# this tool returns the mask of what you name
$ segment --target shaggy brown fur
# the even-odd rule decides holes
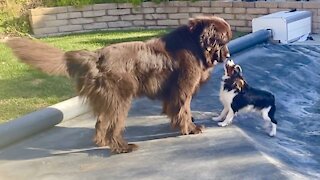
[[[193,95],[201,84],[207,80],[215,64],[225,60],[229,53],[226,45],[232,36],[229,24],[219,17],[212,16],[190,19],[188,25],[182,26],[163,37],[149,40],[144,42],[130,42],[111,45],[95,51],[82,50],[65,52],[40,42],[20,38],[9,40],[8,46],[12,48],[14,54],[24,62],[49,74],[70,76],[75,81],[79,95],[85,97],[91,106],[93,111],[97,118],[95,140],[97,145],[102,146],[109,145],[112,151],[118,153],[130,152],[136,149],[136,145],[127,143],[123,138],[123,131],[125,127],[125,123],[132,99],[141,96],[146,96],[150,98],[163,100],[163,110],[171,119],[172,126],[179,129],[183,135],[201,133],[202,128],[195,125],[192,121],[190,105]]]

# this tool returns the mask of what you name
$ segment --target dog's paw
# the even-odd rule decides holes
[[[105,139],[98,136],[95,136],[93,140],[97,146],[102,147],[109,145],[108,144],[108,143]]]
[[[219,122],[218,124],[220,127],[224,127],[228,125],[228,123],[224,121],[223,122]]]
[[[198,134],[202,133],[205,128],[205,126],[203,125],[199,125],[201,126],[197,126],[191,130],[190,130],[189,134]]]
[[[188,128],[182,128],[181,131],[181,135],[187,135],[194,134],[198,134],[202,133],[202,132],[205,128],[205,126],[203,125],[196,125],[192,123],[193,124],[190,124]]]
[[[128,144],[128,145],[123,147],[119,147],[115,149],[112,150],[112,152],[117,154],[124,153],[129,153],[138,149],[138,145],[134,144]]]
[[[274,137],[276,134],[277,133],[273,131],[272,130],[269,134],[270,137]]]
[[[222,118],[219,116],[217,117],[212,117],[212,120],[215,121],[221,121]]]
[[[194,129],[189,133],[192,134],[198,134],[202,133],[205,128],[205,126],[203,125],[199,125],[201,126],[196,126],[195,129]]]
[[[263,126],[263,130],[264,128],[267,132],[268,130],[270,127],[269,128],[270,124],[269,122],[265,122]]]

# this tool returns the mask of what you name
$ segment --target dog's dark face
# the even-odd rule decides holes
[[[227,80],[231,87],[240,91],[242,90],[246,83],[242,74],[242,70],[241,66],[234,63],[233,60],[228,60],[225,65],[224,70],[225,68],[225,75],[227,78]]]
[[[232,75],[236,74],[236,65],[232,59],[229,59],[225,64],[224,71],[225,69],[225,76],[231,77]],[[237,66],[237,67],[237,68],[239,72],[241,67],[239,66]]]
[[[204,53],[208,67],[216,65],[215,64],[224,62],[230,56],[227,44],[230,40],[232,38],[232,34],[230,26],[224,19],[217,17],[213,16],[211,17],[202,17],[191,19],[189,21],[189,25],[190,29],[195,31],[200,29],[203,32],[200,32],[200,44],[204,52]]]

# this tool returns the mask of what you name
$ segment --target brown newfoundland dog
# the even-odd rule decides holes
[[[159,99],[163,101],[163,110],[171,119],[172,127],[179,128],[182,135],[202,133],[202,126],[196,126],[192,121],[190,105],[192,97],[200,85],[206,81],[209,77],[214,65],[225,60],[230,55],[226,45],[231,38],[232,34],[229,24],[221,18],[214,16],[189,19],[188,25],[182,26],[162,37],[153,39],[143,42],[131,42],[114,44],[95,51],[81,50],[65,52],[40,42],[21,38],[10,39],[7,44],[13,51],[16,56],[24,62],[49,74],[70,76],[75,82],[79,95],[86,98],[97,118],[94,142],[100,146],[109,146],[114,153],[126,153],[137,149],[136,144],[128,144],[123,137],[125,122],[133,98],[144,96],[154,99]]]

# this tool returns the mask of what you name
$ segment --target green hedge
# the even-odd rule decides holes
[[[141,0],[47,0],[44,3],[44,5],[49,7],[60,6],[70,6],[68,5],[75,6],[83,6],[92,4],[107,3],[126,3],[130,2],[131,3],[135,3],[135,4],[139,1],[138,3],[141,3]]]
[[[0,33],[11,34],[20,35],[24,35],[30,32],[30,27],[27,14],[27,10],[30,8],[36,7],[40,5],[41,4],[40,0],[13,0],[9,1],[9,0],[4,2],[4,4],[1,4],[0,9]]]

